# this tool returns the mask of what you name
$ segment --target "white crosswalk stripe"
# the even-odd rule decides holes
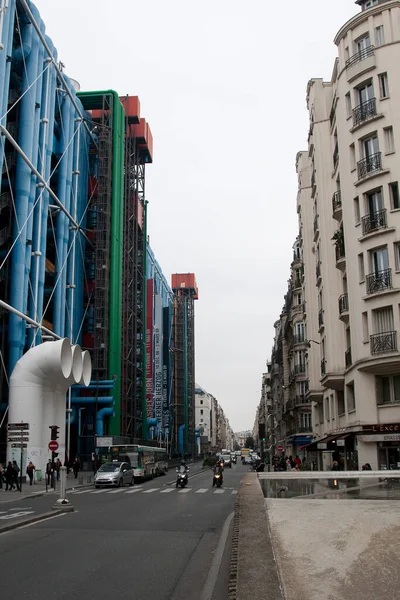
[[[237,490],[233,490],[231,493],[233,494],[231,495],[236,495],[237,494]]]
[[[161,493],[170,493],[174,491],[174,488],[166,488],[168,489],[161,490],[160,494]]]
[[[127,491],[127,492],[125,493],[130,494],[136,493],[142,491],[142,488],[140,487],[138,487]]]
[[[192,492],[198,494],[204,494],[208,492],[221,495],[227,492],[235,496],[238,492],[238,489],[228,488],[219,488],[215,489],[211,488],[201,488],[197,489],[191,488],[176,489],[175,486],[169,487],[163,489],[157,488],[152,488],[146,489],[142,486],[136,486],[130,489],[123,488],[123,487],[114,489],[104,488],[97,490],[90,489],[82,490],[67,490],[67,495],[79,495],[87,493],[94,494],[99,494],[103,493],[112,494],[122,493],[129,494],[141,493],[146,494],[157,492],[165,494],[174,492],[179,493],[188,493]]]
[[[124,492],[125,492],[127,491],[122,488],[117,488],[119,489],[112,490],[108,493],[113,494]]]
[[[197,489],[195,493],[205,493],[209,490],[206,488],[202,488],[198,490]]]
[[[183,488],[185,489],[181,489],[177,492],[180,493],[187,493],[193,490],[191,489],[193,488]]]
[[[106,488],[98,490],[97,490],[90,492],[93,494],[98,494],[103,493],[111,491],[110,490]]]
[[[152,493],[159,490],[161,488],[150,488],[152,489],[144,490],[143,493]]]
[[[69,493],[71,493],[75,495],[79,495],[87,493],[93,491],[90,489],[86,489],[88,490],[78,491],[79,490],[75,491],[75,490]]]
[[[214,494],[222,494],[226,491],[223,489],[218,489],[214,491]]]

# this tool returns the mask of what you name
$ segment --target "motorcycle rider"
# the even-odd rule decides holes
[[[213,480],[212,487],[214,487],[216,483],[216,480],[215,475],[220,475],[221,479],[221,486],[223,483],[223,469],[221,466],[220,462],[217,462],[213,469]]]
[[[188,466],[186,464],[185,460],[182,460],[179,469],[179,473],[185,472],[185,474],[187,474],[189,470]],[[176,489],[178,487],[179,483],[179,477],[177,477],[176,485]]]

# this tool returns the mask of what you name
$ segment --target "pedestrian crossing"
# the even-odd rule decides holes
[[[224,494],[235,495],[237,494],[237,489],[231,488],[200,488],[198,489],[190,487],[183,488],[176,488],[175,486],[167,487],[162,487],[147,488],[144,486],[135,486],[132,488],[123,487],[114,489],[107,488],[97,489],[90,488],[82,490],[78,489],[67,490],[67,495],[77,495],[116,494],[172,494],[172,493],[185,495],[188,494],[207,494],[220,495]]]

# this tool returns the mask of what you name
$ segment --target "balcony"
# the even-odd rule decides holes
[[[314,234],[314,240],[315,242],[317,238],[319,233],[319,227],[318,216],[317,214],[314,218],[313,228]]]
[[[371,56],[374,55],[374,47],[375,46],[371,45],[361,50],[347,59],[345,65],[346,70],[347,70],[354,65]]]
[[[364,73],[369,71],[375,67],[375,58],[374,47],[372,45],[368,47],[361,50],[352,56],[347,60],[345,65],[346,69],[347,76],[347,80],[349,83]]]
[[[301,256],[296,253],[293,253],[292,267],[301,266],[303,263]]]
[[[326,360],[324,357],[321,361],[320,370],[321,368],[321,376],[325,376],[326,372]]]
[[[306,365],[304,364],[298,364],[294,365],[294,374],[297,375],[302,375],[306,373]]]
[[[370,336],[370,344],[371,354],[374,355],[389,352],[397,352],[397,331],[390,331],[388,332],[374,334]]]
[[[338,143],[336,143],[333,155],[333,165],[335,171],[336,169],[338,164],[339,158],[339,152]]]
[[[344,270],[345,266],[345,247],[344,240],[343,238],[341,239],[336,241],[335,245],[336,267],[342,270]]]
[[[364,236],[380,229],[387,228],[387,209],[383,209],[375,212],[373,212],[361,218],[362,226],[362,232]]]
[[[392,269],[384,269],[386,270],[377,271],[366,276],[366,282],[367,294],[372,294],[392,289]]]
[[[297,289],[302,288],[302,284],[300,278],[296,277],[293,282],[293,289]]]
[[[316,268],[316,276],[317,284],[321,277],[321,261],[318,261]]]
[[[339,306],[339,318],[343,321],[348,321],[349,315],[349,309],[348,294],[346,293],[347,294],[342,294],[339,298],[338,302]]]
[[[351,346],[346,350],[345,355],[345,367],[348,368],[351,366],[352,362]]]
[[[373,117],[377,115],[376,106],[376,98],[372,98],[362,103],[353,109],[353,128]]]
[[[311,192],[312,197],[314,197],[316,190],[316,183],[315,170],[313,170],[311,177],[311,187],[312,191]]]
[[[371,155],[357,162],[357,167],[358,179],[361,179],[367,176],[380,172],[382,170],[381,151]]]
[[[293,344],[295,345],[305,343],[306,340],[305,337],[304,333],[300,333],[302,334],[295,334],[293,337]]]
[[[294,406],[300,406],[309,405],[311,401],[304,395],[299,395],[295,397],[294,402]]]
[[[324,313],[323,309],[320,309],[318,315],[318,320],[319,328],[323,327],[324,325],[323,313]]]
[[[298,304],[295,304],[291,306],[291,314],[293,315],[301,313],[305,312],[304,311],[304,304],[302,303]]]
[[[332,209],[333,215],[332,213],[333,218],[340,221],[342,216],[342,206],[341,191],[339,190],[333,194],[332,201]]]

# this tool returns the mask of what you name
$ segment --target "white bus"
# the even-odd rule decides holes
[[[135,481],[142,481],[145,479],[167,474],[168,468],[168,455],[165,448],[152,447],[141,445],[134,444],[130,445],[121,445],[109,447],[106,452],[107,460],[111,461],[116,460],[129,462],[133,468]]]

